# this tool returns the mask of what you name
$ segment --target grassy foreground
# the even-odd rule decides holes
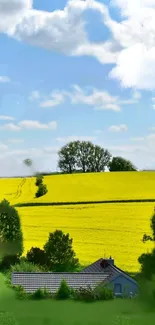
[[[44,301],[21,301],[16,299],[14,291],[6,287],[4,283],[4,278],[0,273],[0,325],[76,325],[149,325],[154,325],[155,321],[155,312],[152,311],[152,308],[143,308],[145,306],[134,300],[127,300],[117,299],[113,301],[99,302],[91,304],[69,301],[65,301],[63,302],[50,300]]]

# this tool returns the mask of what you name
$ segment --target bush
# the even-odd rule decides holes
[[[77,290],[74,291],[74,299],[77,300],[88,302],[92,302],[96,299],[95,298],[94,292],[90,286],[86,287],[88,288],[82,288],[82,287]]]
[[[15,286],[12,288],[14,288],[16,293],[16,297],[19,299],[24,299],[28,298],[28,295],[22,286]]]
[[[62,299],[62,300],[70,298],[71,291],[68,285],[64,279],[63,281],[62,279],[61,284],[57,292],[55,297],[57,298],[55,299]]]
[[[19,263],[20,260],[18,256],[8,255],[9,256],[4,256],[1,261],[0,264],[0,269],[1,271],[5,271],[9,270],[11,266],[17,264],[15,263]]]
[[[38,175],[36,178],[35,186],[36,185],[37,186],[41,186],[39,185],[43,184],[43,176],[42,175]]]
[[[38,289],[33,293],[31,294],[31,298],[37,300],[47,299],[52,297],[51,293],[45,288],[43,289],[40,288]]]
[[[22,263],[18,263],[12,266],[11,267],[11,271],[14,272],[40,272],[44,270],[39,266],[29,262],[23,261],[20,262]]]
[[[47,187],[45,184],[40,184],[38,187],[38,189],[36,193],[36,198],[40,197],[44,195],[48,192]]]
[[[48,264],[47,262],[47,258],[45,253],[44,250],[39,249],[41,248],[36,247],[32,247],[27,253],[26,257],[28,262],[36,264],[42,266],[44,266]]]
[[[98,285],[94,290],[95,299],[98,300],[109,300],[114,299],[113,291],[109,289],[103,285]]]

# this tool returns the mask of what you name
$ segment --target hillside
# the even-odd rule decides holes
[[[48,237],[49,233],[57,229],[62,229],[65,233],[69,232],[73,240],[74,249],[82,264],[88,264],[96,260],[105,254],[108,256],[112,255],[115,259],[117,265],[125,270],[132,271],[137,271],[139,267],[137,260],[138,256],[148,249],[152,247],[152,244],[148,243],[144,245],[141,240],[143,236],[144,232],[150,233],[150,219],[153,209],[153,203],[133,204],[108,204],[72,206],[50,207],[35,207],[17,208],[21,217],[24,239],[25,254],[32,246],[36,246],[42,248]]]
[[[70,202],[89,201],[112,200],[145,199],[155,199],[155,192],[154,188],[155,180],[155,172],[127,172],[125,173],[105,173],[62,175],[45,176],[44,181],[48,188],[48,193],[43,197],[36,199],[35,194],[36,188],[34,184],[35,180],[34,178],[27,178],[24,182],[22,178],[9,179],[0,179],[0,199],[7,198],[12,204],[26,202]]]

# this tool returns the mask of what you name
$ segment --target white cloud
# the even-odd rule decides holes
[[[57,142],[66,143],[73,141],[78,141],[76,140],[83,141],[94,141],[98,138],[91,136],[81,136],[71,135],[73,136],[64,137],[60,137],[56,138],[56,140]]]
[[[65,99],[64,94],[58,91],[53,91],[49,96],[49,98],[48,99],[43,101],[40,103],[40,107],[46,108],[50,107],[54,107],[61,104],[62,103],[63,103]]]
[[[19,121],[19,126],[20,128],[29,129],[50,129],[55,130],[57,127],[57,122],[55,121],[50,122],[46,124],[44,123],[40,123],[39,121],[33,120],[24,120],[20,122]]]
[[[155,111],[155,105],[152,105],[152,109],[154,109]]]
[[[9,83],[11,81],[9,77],[7,76],[0,76],[0,83]]]
[[[5,124],[1,126],[0,127],[1,130],[16,131],[20,131],[20,127],[17,125],[13,123],[7,123],[9,124]]]
[[[40,98],[40,94],[39,91],[35,90],[34,92],[33,90],[29,97],[29,100],[32,101],[38,100]]]
[[[144,141],[145,138],[143,137],[131,137],[130,140],[136,142],[140,142]]]
[[[0,115],[0,120],[15,120],[15,118],[11,116]]]
[[[14,144],[24,143],[24,139],[18,138],[17,139],[11,138],[13,139],[8,139],[8,142]]]
[[[113,125],[108,128],[109,131],[112,132],[125,132],[129,129],[128,128],[126,124],[121,124],[119,125]]]
[[[39,10],[32,8],[32,0],[11,0],[0,0],[0,31],[4,32],[20,41],[24,41],[30,44],[69,55],[88,55],[97,58],[100,63],[113,63],[114,65],[109,77],[119,80],[123,87],[132,87],[137,89],[151,89],[155,88],[155,83],[154,79],[155,71],[155,7],[154,0],[135,0],[118,0],[113,0],[112,4],[116,5],[124,16],[120,22],[113,20],[110,16],[108,7],[102,3],[95,0],[69,0],[63,10],[57,10],[50,12]],[[111,36],[103,43],[89,41],[89,35],[87,35],[83,13],[88,9],[99,12],[103,23],[103,34],[105,26],[109,29]],[[112,107],[118,111],[118,107],[108,103],[107,107]],[[53,105],[53,101],[46,102],[46,106]]]

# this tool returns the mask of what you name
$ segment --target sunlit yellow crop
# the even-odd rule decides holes
[[[72,202],[83,201],[108,200],[131,199],[145,199],[150,198],[155,199],[155,172],[128,172],[126,173],[105,173],[62,175],[58,175],[48,176],[44,178],[44,183],[47,184],[48,192],[45,196],[37,199],[35,197],[36,188],[35,183],[35,178],[19,179],[20,178],[12,179],[0,179],[0,199],[7,198],[11,203],[26,202],[64,202],[68,201]]]
[[[42,248],[48,238],[49,232],[59,229],[66,233],[68,232],[73,239],[73,246],[76,253],[82,264],[87,264],[92,262],[105,255],[107,258],[111,255],[115,258],[116,264],[124,270],[133,271],[137,271],[139,267],[137,260],[138,256],[152,247],[152,244],[143,244],[141,240],[145,232],[150,234],[150,217],[152,216],[154,205],[146,203],[143,204],[139,203],[133,204],[118,204],[92,205],[48,207],[34,207],[18,208],[21,219],[24,236],[25,253],[33,246]]]

